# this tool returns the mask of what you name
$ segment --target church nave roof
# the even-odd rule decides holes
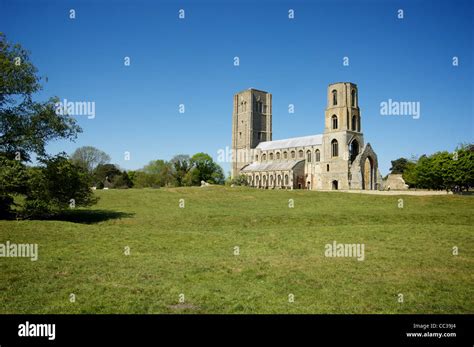
[[[295,147],[300,147],[318,145],[322,145],[322,134],[317,134],[319,135],[315,135],[300,137],[286,139],[262,142],[258,144],[256,148],[263,150],[271,150],[288,148]]]
[[[300,159],[298,160],[287,160],[279,161],[257,162],[253,162],[240,170],[244,172],[249,171],[277,171],[290,170],[294,168],[298,163],[304,161]]]

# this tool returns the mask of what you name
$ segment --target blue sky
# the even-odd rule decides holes
[[[443,150],[453,151],[460,142],[473,142],[474,127],[473,112],[473,1],[467,1],[224,1],[21,1],[3,1],[0,5],[0,28],[10,41],[18,42],[30,51],[33,62],[48,80],[38,98],[43,99],[53,95],[73,101],[93,101],[96,105],[96,117],[77,116],[83,131],[75,142],[57,141],[47,146],[50,153],[65,151],[70,154],[79,146],[92,145],[110,154],[113,162],[126,169],[138,169],[153,159],[170,159],[174,154],[207,152],[217,159],[217,151],[231,145],[232,98],[234,93],[252,87],[273,93],[273,139],[323,133],[327,84],[339,81],[349,81],[358,84],[363,130],[366,142],[370,142],[378,155],[380,171],[385,175],[390,167],[390,160]],[[421,115],[418,120],[408,116],[380,116],[380,103],[388,100],[421,102]],[[185,20],[178,19],[178,9],[185,9]],[[295,19],[288,20],[288,9],[295,9]],[[76,10],[76,20],[69,19],[69,9]],[[397,19],[397,9],[404,9],[404,19]],[[288,114],[288,104],[295,104],[295,114]],[[240,57],[240,67],[233,66],[234,56]],[[452,66],[453,56],[459,57],[459,67]],[[185,104],[185,114],[179,114],[178,104]],[[131,57],[131,66],[124,66],[125,56]],[[130,151],[131,161],[124,160],[124,151]],[[344,56],[349,57],[349,66],[342,66]],[[227,173],[230,165],[221,163]]]

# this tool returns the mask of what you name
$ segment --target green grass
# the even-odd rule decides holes
[[[286,191],[267,191],[239,188],[191,188],[96,191],[100,203],[89,210],[77,210],[57,221],[0,221],[0,242],[38,243],[39,259],[35,262],[22,258],[0,258],[0,313],[448,313],[474,313],[474,251],[473,216],[474,198],[467,196],[384,196],[330,192]],[[365,261],[358,261],[354,258],[328,258],[324,256],[325,245],[335,240],[339,243],[365,243]],[[185,304],[178,303],[180,292],[185,294]],[[452,255],[452,246],[459,247],[459,256]],[[404,209],[398,208],[398,198],[404,199]],[[70,292],[76,295],[76,303],[69,302]],[[179,199],[185,199],[185,208],[178,208]],[[288,208],[288,199],[294,199],[295,208]],[[131,256],[124,255],[125,246],[130,246]],[[240,246],[240,255],[234,256],[234,246]],[[404,303],[397,302],[399,292],[404,295]],[[292,304],[287,300],[290,293],[296,297]]]

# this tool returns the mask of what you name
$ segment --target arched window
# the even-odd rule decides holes
[[[279,160],[280,158],[280,152],[277,152],[276,155],[276,159]]]
[[[331,119],[332,119],[332,129],[337,129],[338,127],[338,119],[336,115],[333,115]]]
[[[273,153],[270,153],[269,155],[269,159],[272,160],[273,160]]]
[[[350,162],[352,163],[357,156],[359,152],[359,145],[357,140],[355,139],[354,139],[349,146],[349,148]]]
[[[351,92],[351,106],[354,107],[355,107],[356,92],[354,88]]]
[[[291,151],[291,158],[294,159],[295,159],[296,156],[296,152],[295,151]]]
[[[266,161],[266,154],[263,154],[262,157],[262,161]]]
[[[311,162],[311,152],[309,149],[307,152],[307,162]]]
[[[338,141],[335,139],[334,139],[331,141],[332,157],[338,157]]]
[[[357,119],[356,115],[353,115],[352,118],[352,122],[351,129],[354,131],[358,130],[357,129]]]
[[[289,179],[288,175],[285,175],[285,185],[288,185],[289,183]]]
[[[330,170],[330,167],[328,163],[327,165],[327,172],[331,171]]]
[[[299,156],[299,158],[303,158],[304,156],[304,154],[303,150],[299,150],[298,154]]]
[[[255,155],[255,161],[258,161],[258,155]]]
[[[320,152],[318,148],[315,152],[315,160],[316,162],[320,162]]]
[[[336,104],[337,106],[337,92],[336,90],[332,90],[332,99],[334,107]]]
[[[288,158],[288,153],[285,151],[283,154],[283,158],[286,159]]]

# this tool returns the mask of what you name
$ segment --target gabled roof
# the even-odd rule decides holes
[[[254,162],[248,165],[240,170],[244,172],[253,171],[269,171],[290,170],[294,168],[298,163],[305,160],[284,160],[282,161],[276,161],[258,162]]]
[[[286,139],[271,141],[262,142],[258,144],[256,148],[263,150],[270,150],[287,148],[294,147],[298,147],[318,145],[322,145],[322,134],[317,134],[319,135],[315,135],[300,137]]]

